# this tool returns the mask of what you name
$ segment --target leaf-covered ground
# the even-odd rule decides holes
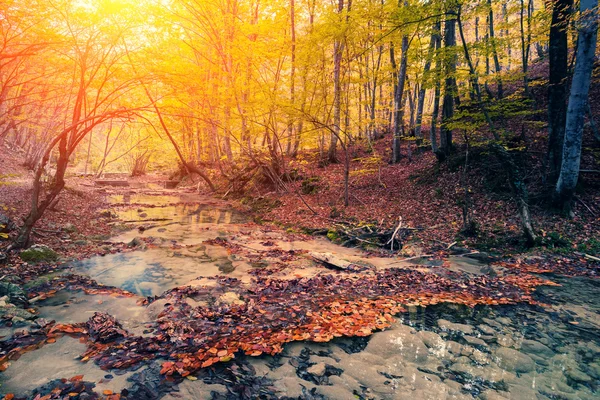
[[[416,208],[405,208],[408,200],[396,204],[388,197],[376,193],[367,202],[387,201],[390,222],[397,217],[393,207],[402,207],[408,226],[427,226],[418,242],[434,252],[435,263],[383,269],[361,266],[344,271],[330,271],[312,276],[281,279],[276,274],[307,254],[303,251],[282,251],[267,240],[263,251],[251,251],[234,241],[219,239],[210,241],[211,245],[224,247],[230,253],[255,261],[274,258],[279,261],[265,268],[255,269],[250,285],[226,276],[211,278],[214,284],[178,287],[153,298],[139,298],[140,307],[158,304],[161,311],[146,335],[137,336],[127,331],[112,315],[97,313],[85,323],[67,324],[38,319],[30,329],[0,342],[0,369],[5,370],[24,353],[33,351],[66,335],[78,338],[88,346],[82,361],[93,362],[105,369],[128,370],[158,363],[164,384],[194,378],[198,371],[248,356],[272,355],[281,352],[286,343],[297,341],[327,342],[337,337],[364,337],[389,327],[406,306],[454,303],[469,306],[525,303],[536,304],[532,295],[537,286],[554,284],[536,274],[554,273],[569,276],[598,277],[600,263],[584,255],[573,241],[561,254],[543,253],[537,256],[516,256],[501,259],[492,264],[495,274],[475,275],[453,270],[443,261],[450,251],[447,245],[456,238],[448,228],[457,217],[452,211],[451,199],[439,199],[439,204],[421,204]],[[80,191],[66,191],[56,211],[50,212],[40,227],[36,241],[50,245],[65,257],[75,258],[134,250],[127,245],[104,242],[108,236],[115,233],[112,214],[101,212],[107,206],[98,195],[82,185]],[[120,288],[103,285],[88,277],[64,272],[65,264],[28,264],[13,254],[1,270],[7,281],[25,287],[28,298],[38,301],[52,296],[62,290],[130,297],[136,296]],[[39,392],[39,400],[80,396],[115,398],[127,397],[127,393],[95,393],[89,383],[77,376],[50,383]],[[28,191],[17,185],[0,187],[5,196],[8,211],[16,220],[24,211],[23,199]],[[271,213],[286,221],[306,214],[292,212],[288,203]],[[495,209],[499,220],[506,221],[511,206],[506,204],[507,210]],[[231,303],[207,301],[219,295],[233,297]],[[595,229],[594,219],[579,233],[582,237]],[[367,213],[355,219],[369,219],[375,207],[361,209]],[[259,225],[249,224],[246,229],[260,229]],[[11,314],[5,316],[5,322],[11,323]],[[415,190],[426,190],[414,183]],[[144,245],[155,246],[150,239]],[[417,198],[423,199],[426,193],[422,192]],[[175,243],[173,248],[186,248]],[[426,156],[419,162],[428,162]],[[434,219],[438,225],[429,225]]]
[[[525,273],[475,276],[449,270],[442,265],[425,271],[408,268],[392,268],[381,270],[363,267],[357,271],[337,271],[310,277],[287,279],[270,278],[268,269],[258,269],[250,285],[244,285],[239,280],[222,276],[215,278],[216,286],[186,286],[173,289],[158,297],[139,299],[140,306],[159,301],[163,308],[156,321],[155,329],[150,336],[135,336],[123,329],[119,322],[109,315],[97,313],[85,324],[57,324],[51,321],[37,320],[38,328],[0,343],[2,369],[24,352],[32,351],[64,334],[79,337],[88,344],[88,350],[83,356],[83,361],[91,360],[104,369],[124,369],[159,359],[164,360],[161,373],[175,381],[220,361],[227,361],[242,354],[253,356],[280,353],[285,342],[298,341],[326,342],[336,337],[368,336],[391,325],[395,316],[408,305],[432,305],[444,302],[470,306],[512,304],[523,302],[534,304],[531,293],[538,285],[553,285],[550,281]],[[104,286],[86,277],[68,274],[41,283],[30,289],[29,296],[47,297],[64,288],[91,293],[110,293],[116,296],[133,296],[121,289]],[[234,294],[235,301],[229,303],[204,303],[199,306],[190,305],[189,299],[200,302],[219,295]],[[276,252],[287,262],[302,256],[302,252],[285,252],[271,249],[264,251],[272,257]],[[241,248],[223,240],[211,241],[239,252]]]

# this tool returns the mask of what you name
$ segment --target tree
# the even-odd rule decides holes
[[[427,56],[424,67],[423,76],[423,82],[420,88],[418,95],[416,115],[416,121],[415,134],[417,138],[422,139],[422,120],[426,91],[427,90],[426,79],[430,77],[431,64],[435,54],[440,34],[441,24],[437,20],[432,28],[432,32],[429,45]],[[437,145],[435,135],[431,137],[432,144],[435,153]],[[434,125],[433,120],[431,125]]]
[[[290,20],[291,42],[291,59],[290,66],[291,70],[290,75],[290,104],[293,110],[295,106],[295,93],[296,55],[296,31],[295,22],[296,18],[295,7],[295,0],[290,0]],[[297,135],[293,118],[290,118],[288,124],[288,135],[286,152],[290,155],[296,155],[298,149],[292,148],[292,140]]]
[[[494,25],[494,16],[492,0],[487,0],[489,11],[488,16],[489,30],[489,34],[488,39],[491,43],[492,52],[495,69],[496,80],[497,84],[497,96],[500,100],[503,96],[503,89],[502,80],[500,76],[501,69],[499,59],[495,34]]]
[[[344,39],[342,36],[343,33],[338,33],[334,41],[334,48],[333,52],[334,60],[334,93],[333,116],[333,129],[335,130],[330,133],[330,143],[328,151],[328,161],[333,163],[337,162],[336,152],[337,142],[340,135],[341,113],[341,66],[344,48]],[[341,15],[344,10],[344,0],[338,0],[337,13]],[[349,0],[348,7],[350,7],[351,1]]]
[[[440,135],[440,146],[436,154],[441,161],[450,154],[453,145],[452,130],[449,124],[454,115],[454,108],[455,98],[457,95],[456,72],[457,56],[455,51],[456,41],[456,34],[455,30],[456,18],[456,5],[452,1],[447,12],[444,27],[444,37],[445,55],[444,59],[445,67],[445,77],[444,94],[442,108],[442,121]]]
[[[573,1],[569,0],[558,0],[552,2],[552,18],[549,36],[549,76],[548,99],[548,152],[547,156],[548,170],[548,184],[554,186],[557,181],[562,162],[562,154],[566,122],[567,104],[565,100],[567,96],[568,82],[568,27]]]
[[[401,57],[400,66],[397,75],[397,84],[394,99],[394,132],[392,148],[392,163],[398,163],[401,158],[401,138],[404,134],[403,118],[404,116],[404,97],[408,60],[409,41],[407,33],[403,33],[401,43]],[[405,0],[404,5],[405,9],[408,5],[408,2]]]
[[[577,56],[569,99],[560,172],[555,190],[555,199],[557,203],[565,212],[570,212],[572,201],[579,175],[584,120],[587,109],[589,91],[594,63],[597,40],[598,22],[598,0],[580,0],[580,16],[578,33]]]
[[[526,20],[527,24],[527,28],[525,28],[525,0],[520,0],[520,20],[521,42],[522,67],[524,88],[525,96],[530,97],[528,75],[528,67],[531,44],[531,28],[532,6],[532,0],[528,0],[527,7],[527,16]]]
[[[12,247],[20,249],[29,245],[31,231],[36,223],[61,192],[65,185],[65,174],[71,157],[84,138],[97,126],[113,119],[128,119],[134,115],[134,108],[127,104],[127,93],[135,86],[135,82],[123,74],[121,62],[126,54],[120,44],[126,31],[123,25],[115,29],[113,15],[103,15],[102,21],[98,20],[99,14],[87,15],[77,8],[71,9],[69,4],[63,4],[60,9],[56,7],[52,22],[55,30],[62,28],[63,41],[54,48],[54,62],[71,68],[64,69],[62,75],[54,75],[55,80],[65,79],[63,98],[72,98],[70,104],[62,109],[62,120],[65,127],[54,134],[36,167],[30,210]],[[57,164],[49,186],[45,187],[42,181],[42,176],[56,146],[58,150]]]
[[[435,69],[434,97],[430,131],[430,136],[432,152],[437,155],[439,150],[437,139],[437,125],[439,114],[439,108],[441,89],[442,62],[442,58],[440,54],[436,54]],[[442,38],[439,32],[436,37],[435,49],[439,52],[442,46]],[[438,30],[441,30],[441,23],[437,22],[437,26]]]

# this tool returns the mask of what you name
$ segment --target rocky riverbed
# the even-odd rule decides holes
[[[445,303],[424,307],[409,303],[390,327],[363,337],[339,337],[325,343],[298,341],[285,344],[282,353],[255,357],[240,355],[228,362],[220,362],[178,380],[166,379],[160,372],[163,359],[150,360],[130,368],[104,370],[82,356],[87,350],[86,342],[65,335],[12,359],[0,378],[0,393],[32,398],[56,390],[59,380],[84,375],[76,381],[93,382],[94,388],[76,393],[81,398],[105,397],[222,399],[227,398],[342,399],[595,399],[600,381],[600,316],[599,281],[590,278],[550,276],[559,286],[542,286],[534,294],[535,304],[469,306]],[[432,263],[403,262],[337,246],[324,239],[307,238],[247,223],[248,217],[224,203],[208,199],[192,204],[176,195],[160,196],[144,194],[114,196],[114,210],[125,226],[123,233],[106,243],[107,248],[128,242],[132,250],[73,262],[65,273],[78,274],[132,293],[132,298],[105,293],[87,294],[67,288],[36,304],[38,320],[66,324],[83,323],[99,312],[114,316],[126,332],[141,338],[153,336],[159,328],[156,321],[170,307],[169,298],[160,297],[171,289],[183,287],[205,288],[204,294],[183,299],[191,308],[246,306],[247,297],[216,282],[224,276],[244,286],[260,275],[278,281],[348,274],[351,278],[399,267],[434,276]],[[470,276],[485,276],[504,273],[502,269],[459,257],[443,261],[446,269]],[[352,271],[335,271],[305,255],[307,251],[333,255],[359,268]],[[40,323],[23,320],[1,331],[5,341],[21,330],[35,331]]]

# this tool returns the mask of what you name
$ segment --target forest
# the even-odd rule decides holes
[[[600,394],[600,55],[597,44],[600,8],[595,0],[0,0],[0,397],[7,399],[470,399],[594,399]]]

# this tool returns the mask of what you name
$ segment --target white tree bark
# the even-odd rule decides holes
[[[593,67],[597,40],[598,20],[598,0],[580,0],[580,7],[581,14],[578,38],[577,56],[568,105],[566,127],[564,140],[562,161],[560,173],[555,192],[559,204],[568,211],[570,206],[572,197],[578,180],[580,164],[584,119],[587,107],[588,95]]]

